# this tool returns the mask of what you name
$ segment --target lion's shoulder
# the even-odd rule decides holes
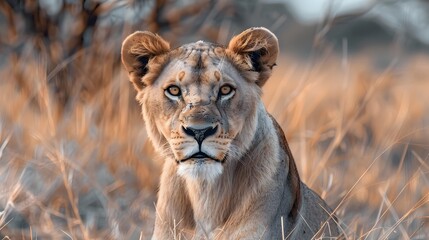
[[[292,194],[291,198],[294,202],[292,207],[291,214],[294,217],[296,217],[300,208],[302,203],[301,182],[297,168],[292,154],[284,133],[281,127],[275,119],[271,114],[267,113],[273,123],[278,139],[281,153],[280,155],[284,163],[287,164],[288,171],[287,180],[292,190]]]

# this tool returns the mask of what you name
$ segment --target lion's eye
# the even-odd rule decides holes
[[[233,90],[233,88],[229,85],[223,85],[220,89],[220,94],[222,95],[226,95],[230,94]]]
[[[174,85],[171,86],[166,89],[166,92],[173,96],[179,96],[181,95],[181,91],[179,87]]]

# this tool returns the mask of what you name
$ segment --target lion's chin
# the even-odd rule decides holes
[[[210,159],[191,159],[184,162],[179,163],[177,173],[186,179],[200,181],[214,182],[223,172],[223,167],[221,163]]]

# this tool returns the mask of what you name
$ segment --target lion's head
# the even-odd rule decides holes
[[[200,41],[171,50],[168,43],[160,37],[150,32],[135,32],[124,40],[122,48],[122,60],[137,91],[137,99],[142,105],[142,110],[148,134],[156,149],[170,161],[175,160],[178,165],[178,174],[187,177],[212,180],[219,176],[227,165],[235,164],[250,146],[257,126],[259,108],[263,107],[260,98],[261,88],[270,75],[278,54],[278,41],[274,34],[264,28],[251,28],[233,38],[227,47]]]

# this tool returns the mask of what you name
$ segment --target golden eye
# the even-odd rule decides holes
[[[226,95],[230,94],[233,90],[233,88],[229,85],[223,85],[220,89],[220,94],[222,95]]]
[[[171,86],[166,89],[166,90],[170,95],[175,96],[180,96],[181,92],[179,87],[174,85]]]

